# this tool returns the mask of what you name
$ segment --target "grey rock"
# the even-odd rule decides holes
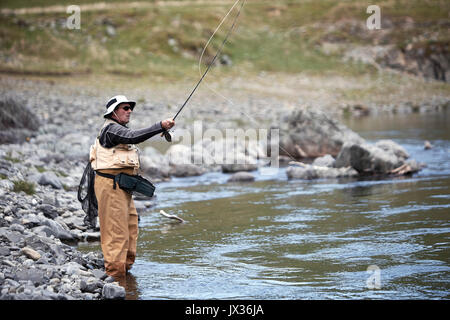
[[[116,28],[115,30],[114,26],[110,25],[106,25],[106,34],[111,37],[114,37],[116,34]]]
[[[144,149],[145,154],[140,156],[141,164],[141,169],[145,176],[147,176],[152,180],[166,180],[170,178],[169,171],[170,171],[169,164],[165,157],[153,148],[148,147]]]
[[[12,181],[8,180],[4,179],[6,180],[0,180],[0,189],[3,189],[8,191],[12,191],[14,188],[14,183]]]
[[[181,165],[177,165],[171,166],[169,173],[175,177],[179,177],[198,176],[203,174],[207,171],[205,169],[199,166],[192,164],[179,164]]]
[[[404,162],[404,158],[399,158],[392,152],[384,150],[374,145],[366,144],[354,144],[350,143],[344,145],[341,150],[336,159],[335,167],[344,167],[351,166],[361,174],[387,174],[392,170],[402,165]]]
[[[397,158],[402,159],[407,159],[410,157],[407,151],[401,146],[395,142],[391,140],[383,139],[384,140],[380,140],[375,143],[375,146],[380,148],[386,152],[394,154]]]
[[[56,189],[61,189],[63,188],[62,184],[59,179],[54,172],[49,171],[42,173],[41,176],[40,175],[38,182],[41,185],[49,185]]]
[[[335,161],[335,160],[330,154],[326,155],[325,156],[316,158],[313,162],[312,165],[316,166],[327,167],[334,167]]]
[[[98,269],[94,269],[90,271],[93,273],[91,274],[95,274],[94,275],[97,279],[104,280],[107,278],[107,274],[102,270]]]
[[[39,225],[43,226],[47,226],[49,228],[43,228],[38,230],[41,232],[45,232],[48,236],[53,235],[57,238],[68,241],[76,241],[77,239],[76,235],[72,234],[72,233],[64,228],[61,224],[57,222],[42,216],[36,216],[37,222],[38,220]],[[36,233],[36,228],[34,228],[34,229]]]
[[[35,286],[43,283],[45,279],[44,278],[44,272],[41,270],[35,268],[31,268],[29,269],[20,269],[15,272],[15,278],[19,281],[31,281]]]
[[[299,165],[292,165],[287,168],[286,172],[288,179],[301,179],[308,180],[319,179],[345,178],[354,177],[358,176],[358,172],[351,167],[341,168],[334,168],[318,166],[311,165],[305,164]]]
[[[29,229],[40,225],[40,221],[36,214],[30,214],[24,216],[21,221],[23,225]]]
[[[81,234],[82,239],[85,241],[100,241],[100,232],[85,232]]]
[[[42,211],[47,218],[54,219],[59,216],[57,209],[53,206],[50,204],[42,204],[37,207],[38,210]]]
[[[7,259],[3,259],[2,262],[2,264],[7,266],[10,267],[15,267],[16,265],[15,263]]]
[[[231,176],[228,180],[228,182],[250,182],[255,180],[255,179],[254,175],[248,172],[238,172],[231,175]]]
[[[20,233],[16,231],[12,231],[6,228],[7,227],[3,227],[1,228],[0,229],[0,239],[2,236],[5,240],[6,238],[8,242],[14,244],[21,246],[21,245],[23,241],[23,235]]]
[[[50,247],[51,242],[47,240],[49,238],[45,238],[39,237],[35,235],[30,235],[25,238],[26,247],[27,246],[32,248],[35,250],[48,251]]]
[[[85,280],[84,279],[80,281],[80,290],[83,292],[96,293],[98,289],[102,289],[104,285],[103,282],[98,279],[94,278],[87,278],[89,279]]]
[[[242,171],[253,171],[258,169],[258,166],[255,164],[250,164],[252,163],[244,164],[246,163],[242,164],[224,164],[221,166],[222,170],[222,172],[227,173],[234,173]]]
[[[286,172],[288,179],[299,179],[310,180],[319,178],[318,174],[317,173],[313,168],[312,166],[298,167],[291,166],[286,169]]]
[[[12,223],[10,226],[10,228],[12,231],[16,231],[22,233],[26,230],[25,229],[23,226],[16,223]]]
[[[80,271],[85,271],[85,268],[81,265],[73,261],[71,261],[62,266],[61,270],[65,272],[66,274],[71,275],[75,275],[80,274]]]
[[[50,249],[53,254],[53,258],[55,259],[56,264],[63,264],[65,261],[67,257],[62,248],[62,247],[56,244],[50,244]]]
[[[364,143],[364,139],[354,132],[339,122],[330,115],[316,108],[300,107],[291,114],[287,115],[283,118],[279,127],[280,145],[279,155],[281,155],[293,157],[297,159],[306,158],[315,158],[323,156],[327,154],[335,156],[340,152],[341,148],[345,142],[360,143]]]
[[[220,58],[220,62],[221,64],[226,66],[230,66],[232,65],[232,61],[230,57],[227,55],[222,55]]]
[[[71,229],[78,229],[84,231],[86,230],[86,225],[85,227],[83,219],[84,218],[72,215],[63,219],[64,223]]]
[[[102,293],[103,298],[106,299],[110,300],[115,299],[125,299],[125,289],[122,287],[113,283],[108,283],[103,286]]]

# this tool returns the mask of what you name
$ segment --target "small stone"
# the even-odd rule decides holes
[[[23,247],[21,251],[24,255],[31,259],[35,261],[39,260],[41,257],[41,256],[38,252],[33,249],[29,247]]]
[[[116,35],[116,31],[114,27],[110,25],[107,25],[106,28],[106,32],[108,36],[113,37]]]

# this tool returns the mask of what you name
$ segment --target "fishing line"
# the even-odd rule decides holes
[[[176,118],[187,104],[198,87],[203,80],[213,64],[222,51],[224,46],[235,26],[242,9],[244,5],[246,0],[243,0],[239,9],[235,17],[232,25],[229,29],[224,39],[212,60],[208,65],[207,68],[191,92],[181,107],[172,119],[175,120]],[[215,34],[228,16],[234,8],[241,0],[237,0],[228,12],[214,32],[208,41],[207,44],[203,50],[199,63],[200,63],[204,53],[209,43]],[[168,142],[172,140],[169,132],[166,130],[162,133]]]
[[[216,53],[212,60],[207,67],[206,71],[205,71],[200,79],[182,106],[173,118],[174,121],[175,119],[185,106],[192,96],[210,69],[221,52],[227,40],[231,33],[234,28],[241,11],[242,8],[245,2],[245,0],[244,0],[241,5],[240,9],[236,15],[232,25],[228,31],[220,47]],[[235,4],[236,4],[241,0],[237,0]],[[230,11],[230,13],[233,8],[235,7],[233,6]],[[207,48],[205,47],[204,51]],[[218,30],[217,28],[215,32]],[[211,37],[209,41],[210,41],[212,37]],[[223,22],[222,20],[221,25]]]
[[[237,0],[230,9],[217,27],[209,39],[204,48],[201,54],[198,65],[199,74],[201,74],[201,63],[205,52],[208,46],[215,35],[225,21],[228,16],[229,15],[240,0]],[[235,106],[234,102],[220,93],[209,87],[207,83],[206,82],[206,87],[210,90],[216,94],[221,97],[229,103]],[[258,124],[258,121],[256,120],[251,116],[241,110],[237,110],[245,116],[252,122],[255,124]],[[282,147],[280,145],[280,149],[281,149],[288,154],[288,155],[292,160],[296,160],[289,152]],[[241,5],[241,9],[244,4],[244,2],[247,0],[244,0],[242,4]]]

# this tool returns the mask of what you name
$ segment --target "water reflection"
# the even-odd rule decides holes
[[[124,288],[126,293],[125,300],[137,300],[141,294],[138,288],[138,284],[136,279],[132,272],[128,272],[127,274],[122,277],[117,277],[114,279],[118,284]]]

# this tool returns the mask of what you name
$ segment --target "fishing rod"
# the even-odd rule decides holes
[[[243,7],[246,0],[243,0],[239,9],[235,17],[232,25],[229,29],[224,39],[212,60],[208,65],[207,68],[193,89],[181,107],[172,119],[175,120],[176,118],[187,104],[203,80],[213,64],[222,51],[223,48],[231,33],[235,26],[241,11]],[[168,142],[172,142],[172,138],[168,130],[164,130],[162,134]],[[225,17],[225,19],[237,3],[242,0],[237,0]],[[218,29],[212,34],[210,41],[213,36]],[[219,26],[223,23],[224,19]]]

